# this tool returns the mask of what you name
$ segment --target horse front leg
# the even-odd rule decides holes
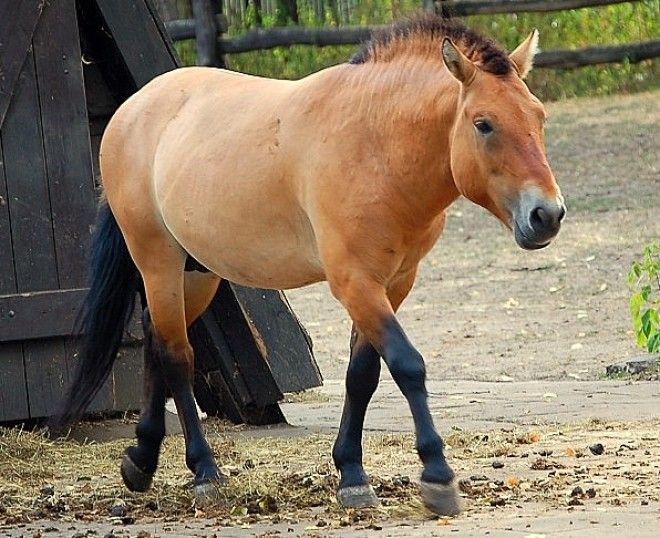
[[[378,385],[381,368],[379,354],[364,336],[357,331],[354,326],[351,339],[350,360],[346,375],[346,393],[339,431],[332,453],[334,462],[340,473],[340,481],[337,492],[337,499],[343,507],[350,508],[376,507],[379,503],[362,465],[362,435],[364,418],[368,404]]]
[[[446,461],[443,449],[443,441],[437,432],[428,406],[425,382],[426,374],[423,358],[410,342],[395,316],[394,309],[384,286],[368,275],[354,274],[331,283],[333,292],[346,308],[357,326],[385,361],[395,382],[406,398],[412,413],[415,426],[417,450],[423,465],[420,487],[425,504],[433,511],[442,515],[454,515],[460,512],[460,502],[454,482],[454,473]]]

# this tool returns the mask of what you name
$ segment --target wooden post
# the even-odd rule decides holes
[[[195,21],[197,64],[204,66],[219,66],[219,57],[217,44],[218,40],[218,29],[216,23],[214,10],[210,0],[192,0],[193,14]]]

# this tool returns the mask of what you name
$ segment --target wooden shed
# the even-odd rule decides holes
[[[177,67],[178,58],[150,0],[23,0],[0,3],[0,423],[49,416],[60,398],[74,368],[76,345],[73,323],[85,292],[86,251],[95,216],[98,148],[105,125],[117,106],[137,89],[157,75]],[[211,307],[190,330],[197,357],[195,393],[202,409],[210,414],[223,414],[236,422],[267,423],[283,420],[277,404],[284,392],[298,391],[321,384],[321,377],[311,352],[311,342],[280,291],[247,289],[224,281]],[[92,406],[95,411],[137,409],[141,398],[141,336],[138,323],[129,330],[111,378]]]

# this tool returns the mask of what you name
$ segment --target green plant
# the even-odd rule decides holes
[[[660,351],[660,243],[655,243],[645,246],[641,259],[634,261],[628,274],[628,283],[633,293],[630,299],[630,309],[638,345],[652,352]]]

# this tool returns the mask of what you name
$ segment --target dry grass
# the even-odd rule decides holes
[[[221,423],[206,421],[210,441],[225,474],[230,477],[223,505],[202,511],[196,509],[187,489],[191,476],[183,464],[184,445],[181,436],[167,437],[153,489],[145,494],[132,494],[123,487],[117,468],[128,440],[83,444],[70,440],[51,440],[34,433],[13,429],[0,429],[0,524],[11,524],[43,518],[49,519],[108,520],[113,507],[124,506],[126,510],[118,518],[178,520],[203,516],[217,519],[220,525],[238,525],[259,521],[290,521],[315,518],[330,526],[367,525],[390,517],[414,519],[429,517],[420,502],[410,476],[416,476],[419,466],[411,434],[370,434],[365,437],[365,463],[383,505],[378,509],[362,511],[343,511],[335,501],[336,474],[330,459],[333,436],[320,434],[301,437],[255,438],[230,432]],[[660,465],[657,430],[658,424],[606,424],[596,421],[584,424],[531,430],[484,432],[454,432],[446,437],[448,457],[461,479],[460,487],[468,502],[468,511],[477,512],[528,502],[541,502],[555,507],[588,502],[619,504],[645,499],[660,500],[660,487],[655,479]],[[594,457],[586,447],[597,438],[607,446],[605,456]],[[507,464],[503,469],[492,469],[493,457]],[[576,484],[583,492],[570,496]]]

